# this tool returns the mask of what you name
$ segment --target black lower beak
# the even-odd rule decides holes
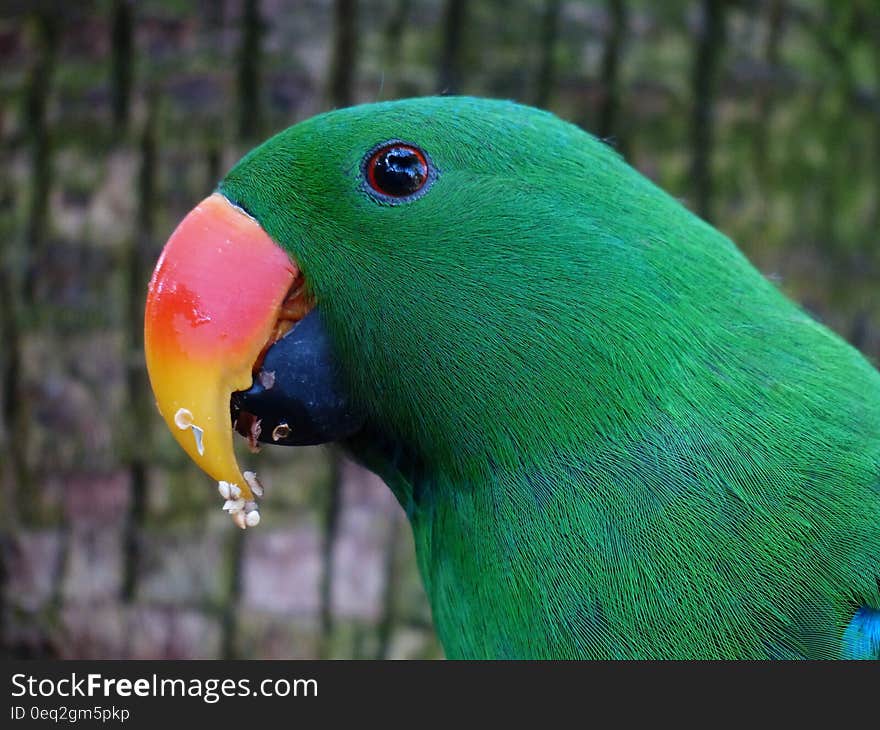
[[[365,417],[354,406],[342,386],[339,368],[317,306],[294,326],[287,334],[268,349],[259,374],[250,390],[234,392],[230,401],[234,427],[243,435],[267,443],[302,446],[339,441],[352,435],[364,425]],[[259,420],[259,429],[252,428]]]

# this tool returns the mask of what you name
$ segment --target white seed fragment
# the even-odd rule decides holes
[[[180,430],[185,430],[193,426],[193,414],[188,409],[181,408],[175,413],[174,420],[175,424]]]
[[[264,493],[264,490],[255,473],[256,472],[246,471],[243,474],[248,485],[253,493],[257,497],[262,497]]]
[[[250,527],[254,527],[259,524],[260,520],[260,514],[258,510],[254,510],[247,513],[245,517],[245,521],[246,525]]]
[[[276,426],[272,433],[272,437],[273,441],[278,441],[285,438],[290,435],[291,429],[287,423],[283,422]]]
[[[222,509],[232,514],[242,511],[245,505],[245,501],[242,499],[238,499],[236,500],[227,500],[224,504]]]
[[[194,425],[192,425],[191,428],[195,439],[197,450],[200,456],[204,455],[204,450],[203,436],[204,430]]]
[[[184,408],[179,408],[174,417],[174,422],[177,427],[182,430],[191,429],[193,433],[197,450],[200,456],[204,456],[203,430],[194,424],[192,412]]]
[[[220,480],[218,484],[218,491],[225,500],[222,509],[230,514],[235,525],[243,529],[255,526],[261,521],[256,500],[246,500],[241,497],[242,491],[240,487],[234,483]],[[262,488],[254,472],[244,472],[245,477],[256,496],[262,496]]]
[[[243,529],[256,526],[261,521],[256,497],[262,496],[263,490],[254,472],[245,471],[244,476],[249,486],[254,493],[254,500],[245,500],[242,496],[242,490],[237,484],[221,480],[218,484],[218,491],[225,500],[222,509],[230,514],[235,525]]]
[[[274,385],[275,381],[275,371],[261,371],[259,375],[259,381],[262,386],[267,390],[271,389]]]

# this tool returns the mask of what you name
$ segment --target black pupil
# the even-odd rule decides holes
[[[427,170],[424,163],[414,150],[404,147],[393,147],[379,153],[374,161],[373,178],[379,191],[391,196],[398,197],[409,195],[419,190],[424,183],[427,175]]]

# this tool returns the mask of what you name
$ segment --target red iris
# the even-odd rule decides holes
[[[367,181],[371,188],[382,195],[394,198],[406,198],[419,192],[429,180],[429,166],[425,153],[413,146],[396,142],[384,145],[375,151],[368,160],[365,169]]]

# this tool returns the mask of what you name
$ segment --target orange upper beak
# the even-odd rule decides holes
[[[145,351],[147,368],[159,410],[178,442],[198,465],[213,478],[238,485],[245,500],[255,499],[236,461],[233,450],[230,399],[232,392],[250,388],[254,364],[272,336],[284,299],[299,273],[295,264],[254,219],[216,192],[200,203],[178,226],[165,246],[150,283],[145,313]]]

